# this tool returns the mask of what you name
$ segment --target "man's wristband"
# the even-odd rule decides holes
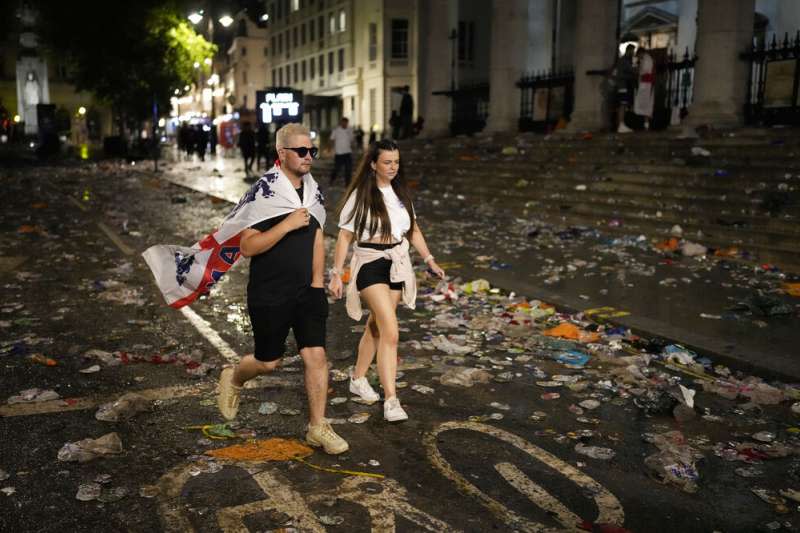
[[[335,268],[330,268],[329,270],[329,274],[331,277],[335,275],[340,276],[343,274],[337,269]]]
[[[431,254],[430,254],[423,260],[425,264],[430,264],[428,263],[434,259],[434,256]]]

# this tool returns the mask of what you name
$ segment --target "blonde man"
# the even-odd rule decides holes
[[[276,141],[279,163],[258,180],[240,202],[236,209],[259,208],[259,221],[241,232],[240,253],[251,260],[247,292],[248,308],[254,336],[255,352],[242,358],[238,365],[224,369],[221,375],[218,405],[224,417],[230,420],[237,416],[241,389],[248,380],[273,371],[284,354],[288,331],[292,328],[305,368],[305,384],[308,396],[310,418],[306,439],[312,446],[321,446],[329,455],[342,453],[349,449],[347,442],[335,433],[324,417],[327,398],[328,372],[325,350],[326,323],[328,314],[328,303],[323,284],[324,262],[323,228],[325,220],[325,212],[317,185],[309,173],[318,149],[311,144],[309,130],[300,124],[287,124],[276,133]]]

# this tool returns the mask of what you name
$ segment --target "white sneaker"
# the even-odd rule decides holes
[[[369,383],[365,376],[355,380],[351,373],[349,387],[350,392],[358,396],[365,401],[372,402],[377,402],[380,398],[378,394],[374,390]]]
[[[407,420],[408,416],[404,409],[401,406],[397,397],[388,398],[384,403],[384,419],[391,422]]]
[[[617,132],[620,133],[629,133],[633,132],[633,130],[623,123],[621,123],[618,128]]]

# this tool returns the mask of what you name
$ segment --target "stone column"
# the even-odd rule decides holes
[[[490,90],[489,113],[485,133],[500,132],[517,132],[520,109],[520,93],[515,84],[521,76],[527,64],[528,20],[528,0],[494,0],[491,31],[492,37],[490,59]]]
[[[741,124],[743,117],[743,107],[746,99],[749,64],[739,58],[739,54],[752,45],[755,0],[703,0],[698,3],[697,55],[698,59],[695,68],[694,93],[694,101],[689,110],[688,122],[693,126],[708,124],[719,127],[733,127]]]
[[[587,75],[588,70],[607,70],[613,65],[617,49],[618,0],[577,0],[576,9],[575,52],[575,81],[574,92],[575,96],[574,107],[569,126],[567,131],[600,130],[609,128],[609,112],[607,102],[607,78],[601,75]]]
[[[452,29],[450,18],[452,0],[426,0],[422,14],[420,60],[419,106],[418,115],[423,117],[425,121],[420,136],[427,138],[445,136],[449,133],[449,125],[451,100],[446,96],[435,96],[431,92],[449,90],[451,81],[451,44],[449,36]]]
[[[690,56],[695,51],[697,27],[697,0],[681,0],[679,3],[679,14],[677,43],[675,52],[678,58],[682,59],[684,54],[688,48]]]

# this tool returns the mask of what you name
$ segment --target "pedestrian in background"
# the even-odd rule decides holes
[[[346,200],[339,210],[339,233],[334,252],[334,265],[330,272],[329,290],[335,298],[342,298],[343,283],[341,278],[348,249],[352,243],[353,252],[350,267],[350,279],[346,293],[346,307],[349,316],[355,320],[362,319],[362,300],[371,311],[359,344],[357,360],[350,377],[349,390],[368,402],[381,399],[367,381],[366,374],[376,354],[378,375],[384,392],[384,418],[388,421],[400,421],[409,418],[396,396],[399,330],[395,308],[401,300],[407,307],[414,308],[416,296],[416,280],[409,253],[409,245],[413,245],[433,274],[444,279],[445,273],[436,263],[416,222],[410,194],[402,171],[398,146],[393,140],[381,140],[372,145],[362,159],[355,178],[344,196]]]
[[[330,139],[334,145],[334,166],[330,178],[330,184],[333,185],[341,169],[344,175],[345,187],[350,184],[352,173],[352,147],[354,140],[354,135],[352,129],[348,127],[349,121],[345,116],[340,120],[340,124],[331,132]]]
[[[252,168],[255,158],[256,152],[256,138],[250,122],[244,122],[239,137],[238,143],[244,162],[246,178],[251,176]]]
[[[261,164],[260,164],[262,156],[265,162],[264,167],[269,169],[270,165],[269,155],[270,157],[270,138],[269,131],[265,125],[261,124],[258,128],[256,134],[256,173],[260,172]]]
[[[409,91],[409,86],[407,85],[403,87],[399,113],[402,131],[401,132],[401,138],[405,139],[412,136],[413,128],[413,121],[414,105],[413,98]]]

